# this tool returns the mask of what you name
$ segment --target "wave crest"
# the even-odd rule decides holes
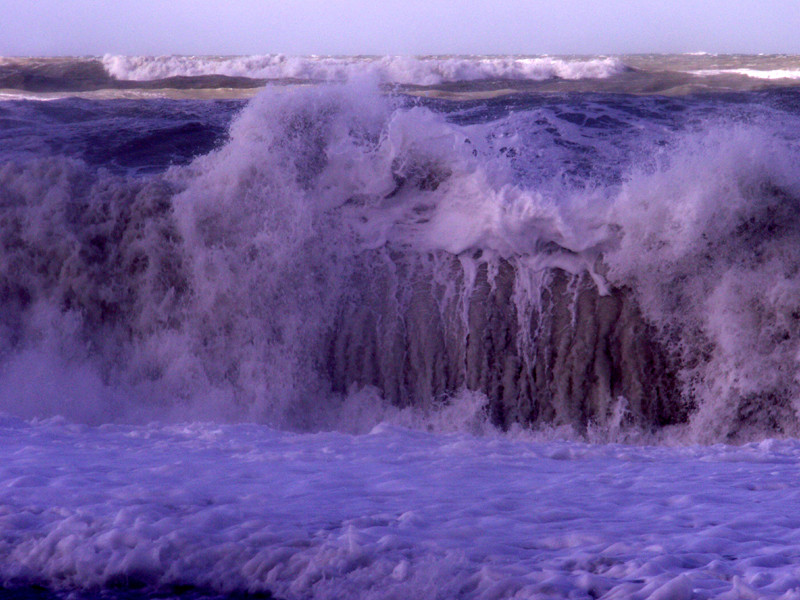
[[[618,58],[573,59],[550,57],[420,57],[398,56],[368,57],[342,57],[288,56],[274,53],[273,55],[230,57],[160,56],[133,56],[105,55],[102,60],[107,73],[120,80],[153,80],[181,76],[219,75],[274,80],[297,80],[343,82],[355,76],[371,75],[386,83],[434,85],[446,82],[507,79],[511,80],[584,79],[608,78],[627,69]]]
[[[496,426],[568,426],[586,434],[604,429],[612,438],[688,421],[692,435],[705,441],[798,431],[796,365],[800,352],[800,240],[797,148],[761,127],[710,123],[703,130],[677,133],[607,184],[591,186],[547,169],[528,181],[515,176],[515,151],[527,138],[499,134],[525,125],[517,114],[493,123],[459,124],[417,102],[382,96],[369,84],[267,89],[234,120],[226,145],[186,165],[147,177],[121,177],[63,157],[9,162],[0,169],[3,259],[0,263],[5,390],[17,411],[38,409],[21,376],[32,351],[97,374],[87,379],[173,411],[194,403],[203,415],[260,420],[283,427],[314,429],[337,426],[350,400],[380,395],[388,405],[434,414],[466,390],[486,400],[481,409]],[[116,407],[98,409],[98,420],[124,412]],[[46,413],[58,409],[56,401],[37,406]],[[532,127],[550,123],[534,112]],[[373,416],[388,415],[385,404]]]

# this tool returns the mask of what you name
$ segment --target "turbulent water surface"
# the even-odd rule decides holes
[[[602,57],[136,57],[0,59],[0,427],[0,581],[9,597],[512,598],[800,598],[798,483],[800,419],[800,57],[701,55]]]

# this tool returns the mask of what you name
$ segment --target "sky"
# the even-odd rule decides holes
[[[205,54],[605,54],[657,52],[800,53],[800,0],[299,0],[0,0],[0,55]]]

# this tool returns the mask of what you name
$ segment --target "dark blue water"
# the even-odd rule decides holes
[[[230,121],[244,105],[244,101],[187,101],[160,99],[152,100],[86,100],[75,97],[50,101],[0,101],[0,152],[3,158],[30,158],[51,155],[59,155],[82,160],[91,165],[106,168],[117,173],[143,173],[160,171],[171,165],[185,164],[194,157],[209,152],[224,143]]]
[[[189,585],[185,586],[172,586],[168,588],[150,589],[146,587],[127,587],[123,585],[117,586],[112,585],[102,589],[92,590],[62,590],[56,591],[43,587],[36,586],[4,587],[0,588],[0,600],[279,600],[274,596],[267,593],[258,593],[252,594],[242,591],[224,594],[210,590],[202,590]]]

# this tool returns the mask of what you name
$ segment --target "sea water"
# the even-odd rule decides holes
[[[678,55],[621,57],[135,57],[3,59],[0,63],[0,429],[0,578],[9,597],[511,598],[792,598],[798,596],[798,358],[800,354],[800,130],[799,59],[789,56]]]

